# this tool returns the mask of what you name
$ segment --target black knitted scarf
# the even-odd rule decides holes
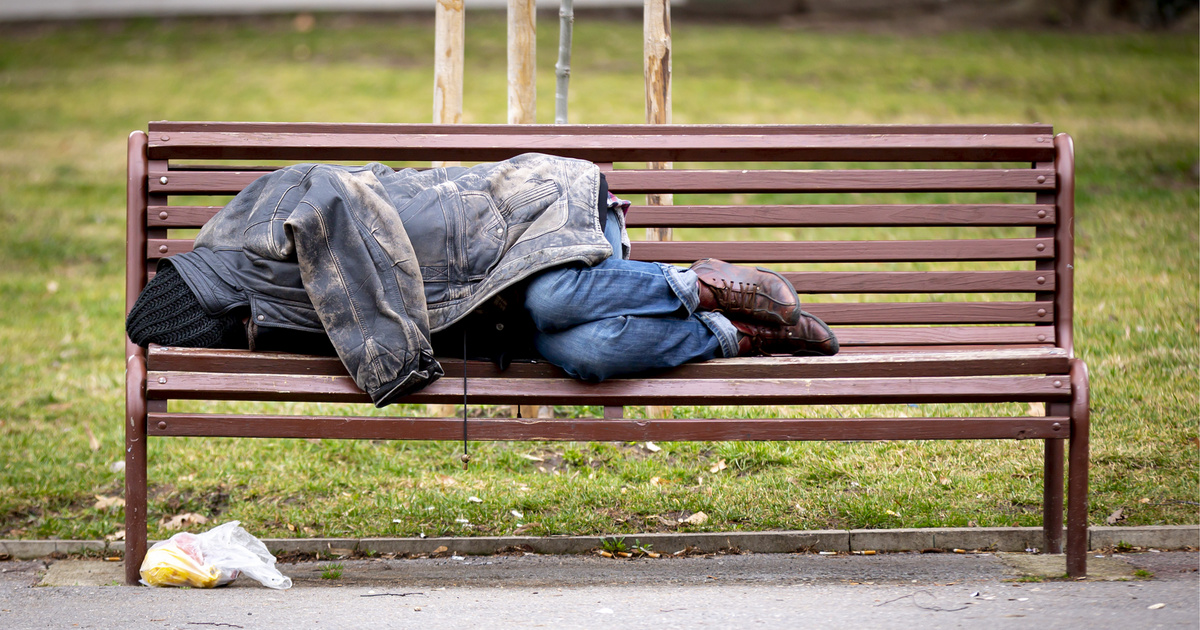
[[[164,262],[139,296],[127,317],[126,330],[131,340],[136,344],[144,347],[151,343],[168,346],[197,347],[215,347],[221,345],[223,340],[230,338],[240,325],[240,317],[231,313],[216,317],[208,315],[172,264]]]

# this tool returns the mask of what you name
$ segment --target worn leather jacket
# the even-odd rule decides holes
[[[601,230],[598,208],[599,169],[590,162],[539,154],[525,154],[505,161],[474,166],[398,171],[379,163],[355,167],[314,164],[293,165],[262,176],[239,194],[201,229],[191,252],[173,256],[159,264],[173,264],[208,313],[215,316],[248,306],[247,337],[251,348],[263,347],[272,334],[284,331],[325,335],[358,385],[381,407],[436,380],[443,373],[430,348],[431,333],[447,328],[505,289],[540,271],[574,261],[594,265],[613,253]]]

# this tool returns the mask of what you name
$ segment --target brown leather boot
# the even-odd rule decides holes
[[[806,312],[797,310],[800,314],[800,322],[791,326],[771,326],[730,320],[739,333],[739,356],[756,356],[776,354],[787,354],[795,356],[828,356],[836,354],[839,350],[839,343],[830,328],[820,319]]]
[[[780,325],[796,325],[800,319],[800,310],[798,296],[794,288],[788,280],[776,272],[765,269],[734,265],[720,260],[709,258],[694,263],[691,268],[699,277],[700,297],[700,310],[720,311],[728,315],[739,316],[761,322]]]

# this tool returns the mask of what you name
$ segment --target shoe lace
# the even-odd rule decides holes
[[[754,307],[759,288],[758,283],[746,283],[738,280],[735,288],[734,283],[722,278],[716,292],[719,302],[725,308],[732,310],[748,313],[754,312]]]

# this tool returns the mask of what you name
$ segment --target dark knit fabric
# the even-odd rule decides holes
[[[240,325],[240,318],[232,313],[217,317],[209,316],[171,263],[160,264],[156,274],[139,296],[127,318],[126,329],[131,340],[136,344],[144,347],[151,343],[169,346],[196,347],[216,347],[236,332]]]

